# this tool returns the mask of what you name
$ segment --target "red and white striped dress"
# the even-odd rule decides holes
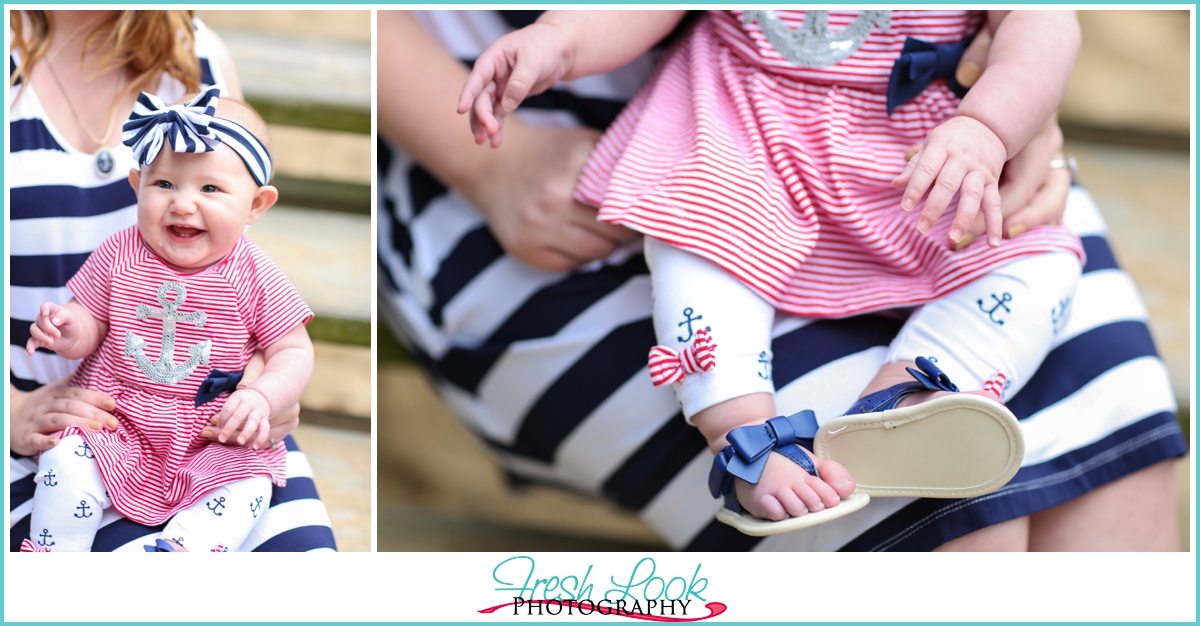
[[[286,478],[286,451],[282,445],[263,451],[210,442],[199,434],[230,396],[227,392],[196,408],[196,390],[212,369],[241,372],[257,347],[270,345],[298,324],[306,324],[313,315],[286,277],[255,244],[243,236],[226,258],[204,271],[188,274],[171,269],[146,245],[135,226],[112,235],[97,248],[67,285],[76,298],[94,317],[109,324],[108,334],[98,349],[83,362],[71,384],[107,393],[116,400],[117,431],[93,432],[70,427],[63,434],[81,434],[90,445],[115,508],[126,517],[146,525],[159,525],[218,486],[253,476],[266,476],[282,487]],[[174,352],[164,357],[179,365],[189,359],[188,347],[212,340],[210,358],[177,383],[153,382],[125,350],[127,330],[145,342],[142,352],[152,361],[158,360],[163,340],[164,320],[150,316],[138,320],[138,305],[160,310],[159,289],[171,281],[183,286],[187,298],[177,306],[180,315],[204,311],[203,326],[177,319]],[[165,297],[178,303],[178,291]]]
[[[669,51],[647,84],[606,133],[584,169],[576,197],[599,208],[601,221],[621,224],[714,261],[782,311],[805,317],[836,317],[927,302],[983,276],[1001,264],[1029,254],[1066,250],[1084,256],[1079,240],[1062,227],[1039,227],[994,249],[981,238],[956,253],[946,238],[957,203],[949,208],[926,237],[915,230],[916,214],[900,210],[901,193],[890,184],[904,165],[904,150],[953,115],[960,101],[942,81],[936,81],[919,96],[887,115],[886,94],[890,72],[907,36],[937,43],[957,42],[981,26],[983,15],[977,11],[892,11],[888,30],[875,26],[858,50],[835,66],[803,69],[778,54],[757,23],[744,24],[741,11],[709,12],[686,37]],[[858,11],[828,11],[829,29],[836,32],[855,20]],[[805,12],[777,12],[787,27],[799,29]]]

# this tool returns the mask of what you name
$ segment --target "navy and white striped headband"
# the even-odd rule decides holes
[[[213,86],[186,104],[168,106],[156,96],[143,92],[138,97],[132,114],[123,127],[123,143],[131,147],[135,160],[141,165],[149,165],[155,160],[166,140],[173,151],[197,153],[214,151],[220,143],[226,144],[240,156],[259,186],[268,184],[272,168],[269,152],[255,135],[239,124],[227,119],[214,117],[221,87]]]

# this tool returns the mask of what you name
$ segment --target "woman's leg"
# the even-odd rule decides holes
[[[989,526],[952,540],[938,547],[933,551],[952,552],[1023,552],[1029,550],[1030,536],[1030,518],[1026,516]]]
[[[1029,548],[1034,551],[1171,551],[1179,549],[1177,522],[1177,480],[1174,460],[1166,460],[1090,491],[1075,499],[1031,516],[1029,527]]]

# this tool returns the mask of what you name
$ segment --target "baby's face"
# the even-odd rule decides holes
[[[155,253],[174,269],[182,271],[198,271],[217,263],[233,249],[247,225],[255,222],[274,201],[274,188],[258,187],[239,156],[222,143],[215,151],[202,153],[176,153],[165,145],[152,164],[130,172],[130,181],[138,195],[138,227],[143,238]],[[264,195],[271,195],[268,203]]]

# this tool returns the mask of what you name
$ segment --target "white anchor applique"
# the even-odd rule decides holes
[[[890,10],[864,10],[847,28],[835,33],[829,31],[827,10],[806,10],[804,22],[799,30],[793,30],[782,21],[773,10],[748,10],[742,16],[746,25],[757,21],[765,37],[780,54],[796,65],[807,68],[829,67],[849,57],[862,45],[875,25],[885,32],[890,27]]]
[[[158,359],[152,362],[143,351],[147,343],[127,329],[125,337],[125,353],[132,356],[143,373],[153,381],[164,384],[176,383],[188,377],[200,363],[208,364],[213,342],[209,339],[185,349],[190,356],[183,364],[176,364],[172,361],[176,335],[176,322],[180,320],[202,327],[206,320],[206,312],[179,313],[179,309],[187,299],[186,290],[182,284],[171,280],[163,284],[157,291],[157,299],[162,309],[153,309],[143,303],[137,306],[136,315],[138,320],[149,318],[162,319],[162,341]],[[166,298],[168,292],[174,292],[177,296],[173,301]]]

